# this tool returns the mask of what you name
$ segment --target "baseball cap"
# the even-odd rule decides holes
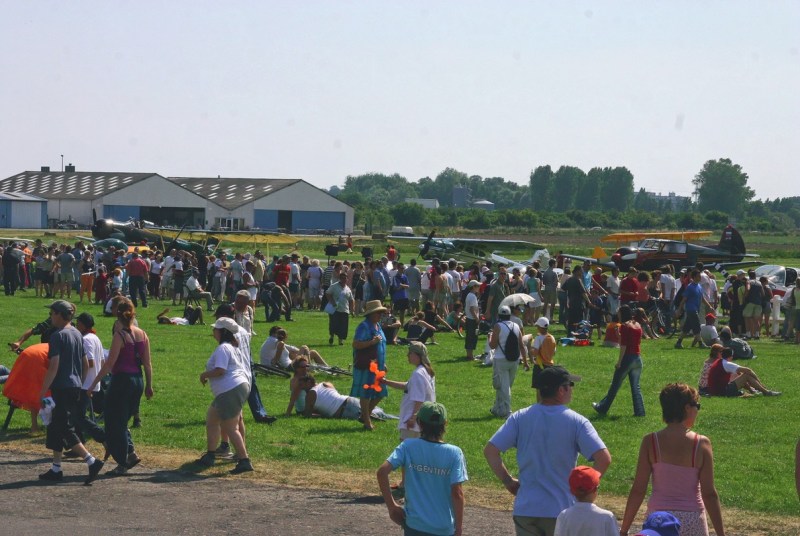
[[[578,496],[582,496],[594,491],[599,487],[601,474],[592,467],[582,465],[574,468],[569,475],[569,483],[571,494]]]
[[[230,304],[224,303],[219,305],[215,311],[214,315],[216,318],[225,317],[231,317],[234,315],[235,311],[234,307]]]
[[[746,273],[743,269],[739,269],[737,272],[738,277],[739,276],[742,275],[746,275]]]
[[[445,407],[442,403],[430,402],[429,401],[423,403],[417,414],[417,419],[422,423],[435,425],[444,424],[447,420],[447,412]]]
[[[417,355],[420,357],[422,363],[426,364],[430,364],[430,361],[428,357],[427,348],[424,344],[418,341],[412,341],[409,345],[408,351]]]
[[[664,511],[657,511],[648,516],[643,525],[643,529],[650,532],[643,532],[646,534],[654,534],[658,536],[679,536],[681,524],[679,520],[671,513]]]
[[[475,280],[471,280],[468,284],[467,287],[469,288],[478,287],[482,284],[479,281]]]
[[[222,329],[230,331],[232,333],[238,333],[239,329],[238,325],[232,318],[224,317],[220,317],[216,321],[211,327],[218,329]]]
[[[535,326],[547,329],[549,326],[549,321],[547,317],[541,317],[535,322]]]
[[[537,377],[534,387],[538,389],[547,388],[556,388],[562,385],[572,382],[577,382],[581,381],[581,377],[576,375],[571,375],[564,367],[558,366],[554,366],[550,367],[546,367]]]
[[[57,300],[46,306],[44,306],[60,314],[66,318],[71,318],[74,313],[74,306],[69,302],[65,300]]]
[[[710,312],[705,316],[706,320],[712,320],[716,319],[716,317],[714,313],[712,312]]]
[[[511,310],[509,306],[505,305],[501,305],[498,309],[498,315],[505,315],[510,316],[511,314]]]

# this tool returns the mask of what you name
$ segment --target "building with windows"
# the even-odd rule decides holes
[[[162,225],[204,228],[280,230],[291,233],[316,232],[353,232],[354,208],[301,179],[225,178],[166,177],[153,173],[81,172],[68,165],[65,171],[52,172],[44,166],[40,171],[24,171],[0,181],[0,190],[37,196],[47,202],[47,219],[76,221],[81,224],[91,224],[95,218],[107,218],[122,221],[141,219]]]

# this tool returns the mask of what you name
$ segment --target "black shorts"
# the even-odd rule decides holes
[[[394,310],[397,311],[404,311],[408,309],[409,307],[409,300],[406,298],[401,298],[403,299],[398,299],[393,301]]]
[[[51,389],[51,396],[55,403],[50,424],[47,426],[46,447],[50,450],[61,452],[63,448],[69,449],[81,442],[76,433],[75,425],[79,414],[79,404],[81,392],[81,388],[70,388],[66,389]]]
[[[690,332],[694,335],[700,334],[700,325],[699,312],[693,312],[685,311],[683,324],[682,329],[682,334],[689,334]]]
[[[731,381],[726,387],[724,396],[729,397],[737,397],[741,395],[739,388],[735,383],[736,382]]]
[[[465,327],[465,350],[475,350],[477,346],[478,338],[477,332],[478,326],[478,321],[466,318]]]

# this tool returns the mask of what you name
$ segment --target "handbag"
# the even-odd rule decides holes
[[[368,370],[371,362],[373,361],[377,361],[378,357],[377,345],[373,345],[366,348],[355,350],[354,362],[353,367],[360,370]]]
[[[336,312],[336,308],[333,304],[332,302],[328,301],[324,308],[324,312],[330,315],[334,314]]]

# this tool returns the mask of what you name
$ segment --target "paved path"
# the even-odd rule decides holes
[[[215,534],[318,535],[349,535],[402,534],[398,526],[392,524],[379,496],[364,497],[332,491],[291,488],[266,483],[247,477],[206,476],[177,471],[137,467],[126,477],[114,478],[101,476],[91,487],[81,485],[87,471],[84,463],[68,461],[64,463],[65,481],[59,484],[41,483],[37,476],[49,467],[49,458],[0,450],[0,498],[2,505],[0,520],[0,534],[19,536],[116,534],[211,535]],[[513,534],[512,514],[468,506],[465,516],[465,535]]]

